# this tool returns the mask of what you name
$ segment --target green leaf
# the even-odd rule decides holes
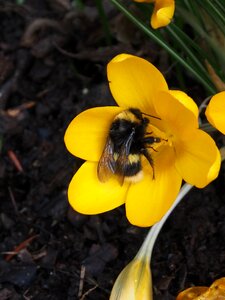
[[[160,34],[160,31],[153,30],[142,21],[135,16],[131,13],[117,0],[111,0],[112,3],[139,28],[149,37],[159,44],[164,49],[187,70],[193,74],[199,82],[201,82],[205,87],[208,91],[208,92],[212,94],[216,92],[216,89],[212,83],[207,77],[208,77],[206,70],[205,69],[205,73],[201,66],[199,70],[199,62],[198,64],[198,68],[194,65],[193,65],[196,60],[195,58],[193,61],[193,56],[189,57],[190,61],[192,60],[193,64],[188,62],[187,59],[185,59],[172,47],[166,42],[164,37]],[[187,45],[183,43],[182,43],[185,47],[186,49]]]

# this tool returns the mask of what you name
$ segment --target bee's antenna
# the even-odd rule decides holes
[[[141,112],[142,114],[153,118],[161,120],[161,118],[151,115]]]

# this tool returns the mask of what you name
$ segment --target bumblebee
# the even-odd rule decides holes
[[[131,108],[120,112],[114,119],[111,125],[104,149],[98,164],[97,173],[98,177],[101,182],[106,182],[110,177],[113,174],[117,175],[122,185],[125,180],[132,182],[138,182],[142,177],[142,172],[141,157],[143,154],[151,166],[153,171],[153,179],[155,178],[154,169],[154,165],[152,157],[147,148],[151,148],[153,149],[152,144],[161,142],[161,138],[150,135],[153,134],[146,131],[150,120],[142,115],[144,115],[139,109]],[[150,116],[158,119],[158,117]]]

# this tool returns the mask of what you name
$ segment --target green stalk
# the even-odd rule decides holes
[[[168,29],[166,28],[164,29],[169,31],[173,30],[182,42],[183,46],[183,47],[181,50],[185,52],[187,50],[184,48],[191,49],[192,49],[192,55],[195,56],[198,61],[201,61],[202,68],[206,59],[210,64],[213,68],[213,69],[218,71],[218,67],[209,55],[209,54],[205,52],[202,48],[199,47],[197,43],[196,43],[183,31],[175,24],[171,23]],[[204,75],[211,83],[211,79],[208,73],[204,67]],[[189,45],[189,47],[188,47],[185,45]]]
[[[192,14],[197,21],[198,19],[199,24],[204,27],[204,23],[202,19],[201,10],[200,10],[198,5],[197,5],[196,1],[188,0],[186,0],[186,4],[188,9],[186,9],[190,12],[191,16]],[[181,4],[180,3],[180,7],[184,9],[183,5]],[[176,9],[179,8],[179,4],[178,6],[177,4]]]
[[[180,7],[177,7],[177,11],[178,10],[180,15],[184,18],[186,22],[192,26],[199,35],[208,42],[209,46],[210,45],[221,60],[225,65],[225,56],[224,52],[215,40],[211,38],[208,34],[200,25],[198,21],[193,15],[188,12],[184,10]]]
[[[197,44],[181,29],[174,23],[171,23],[169,27],[172,28],[175,33],[182,39],[184,44],[188,45],[195,50],[198,55],[205,57],[207,54],[200,48],[198,44]]]
[[[217,131],[217,129],[210,124],[208,123],[204,123],[200,125],[200,129],[203,130],[208,133],[212,133]]]
[[[206,11],[207,11],[208,14],[213,17],[214,21],[220,26],[221,31],[225,34],[225,27],[224,29],[225,23],[225,19],[223,14],[221,14],[220,10],[216,7],[215,2],[212,5],[211,1],[204,1],[204,4],[202,0],[197,0],[197,1],[202,8]]]
[[[111,34],[109,26],[107,17],[105,13],[103,5],[102,0],[95,0],[96,6],[97,7],[100,18],[104,32],[107,45],[111,45],[112,43],[111,38]]]
[[[139,28],[148,36],[151,38],[167,51],[169,54],[194,75],[198,80],[198,81],[202,83],[208,91],[209,93],[214,94],[216,91],[215,87],[210,83],[208,83],[202,76],[202,72],[201,74],[196,71],[192,66],[192,65],[187,62],[178,54],[176,52],[172,47],[168,45],[160,35],[158,31],[154,31],[145,25],[142,21],[135,17],[117,0],[111,0],[112,3]]]
[[[193,8],[192,5],[188,0],[184,0],[184,1],[180,3],[180,0],[177,4],[176,2],[176,7],[178,3],[178,5],[180,5],[184,6],[185,4],[188,10],[193,12]]]
[[[214,0],[215,6],[216,4],[221,13],[223,13],[225,16],[225,8],[224,4],[221,3],[221,0]]]
[[[166,29],[177,43],[178,43],[183,51],[187,54],[193,65],[195,65],[196,71],[198,68],[198,73],[202,75],[206,81],[210,84],[210,78],[202,64],[199,59],[193,52],[191,49],[191,47],[187,47],[187,45],[182,37],[179,36],[179,34],[177,34],[175,26],[174,27],[171,23],[172,26],[168,26]]]

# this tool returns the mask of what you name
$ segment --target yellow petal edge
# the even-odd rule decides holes
[[[213,96],[210,101],[208,105],[205,113],[208,120],[214,127],[224,134],[225,134],[225,91],[223,91]]]

